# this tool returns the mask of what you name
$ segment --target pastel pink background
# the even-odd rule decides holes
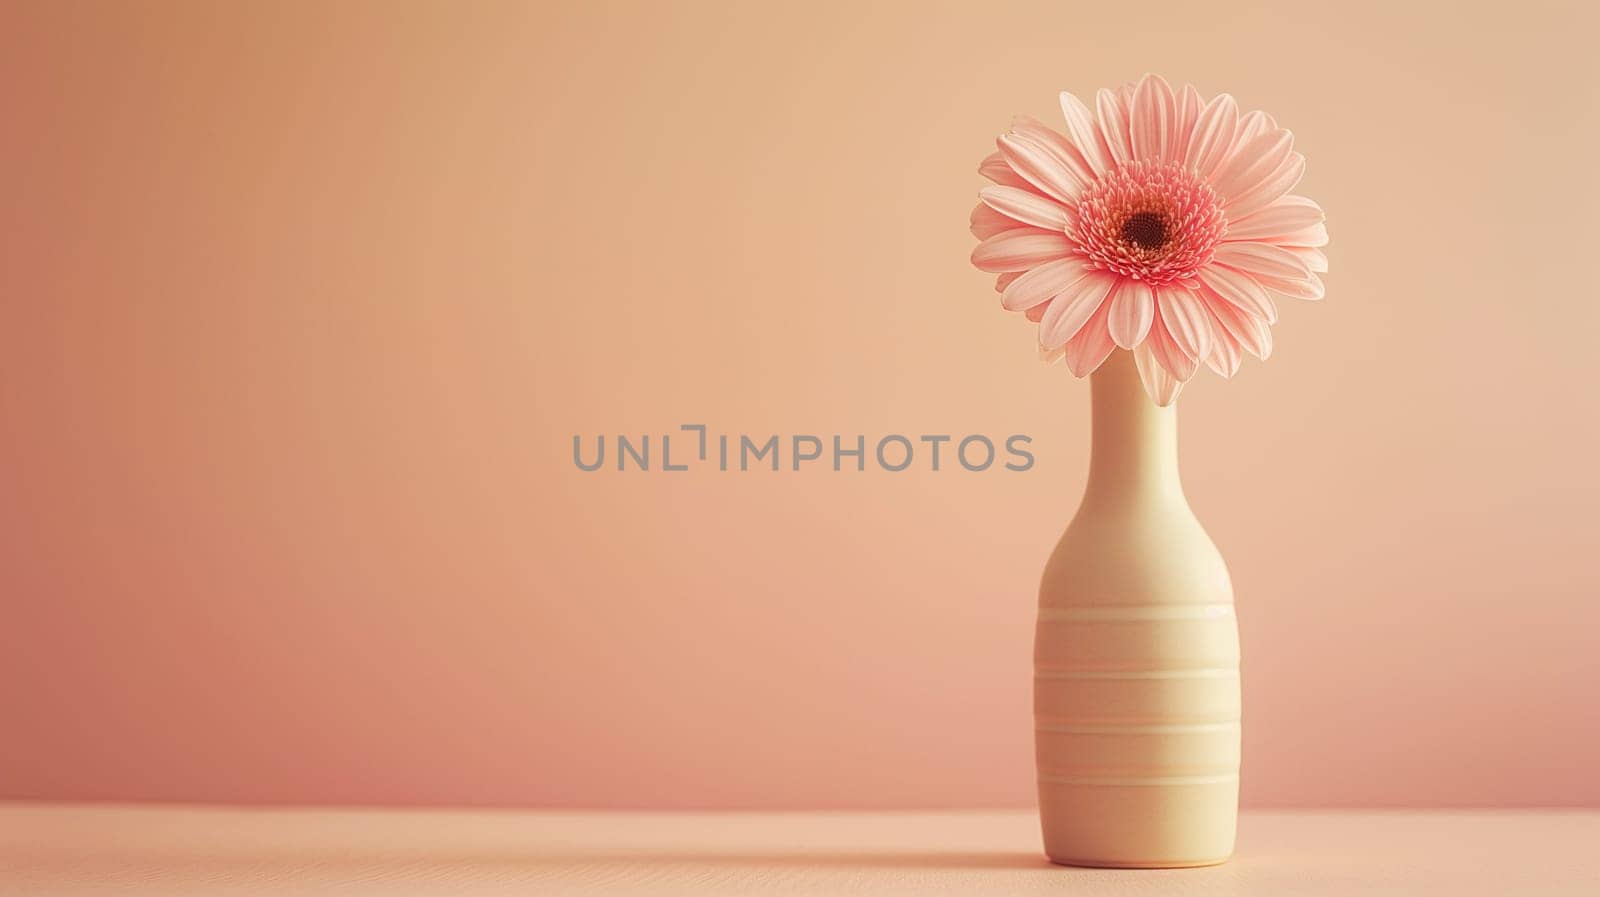
[[[0,798],[698,808],[1024,806],[1032,801],[1029,658],[1037,572],[1078,497],[1086,465],[1087,389],[1035,360],[1030,326],[1000,311],[988,279],[967,266],[976,163],[1014,111],[1053,119],[1056,89],[1084,92],[1153,70],[1276,113],[1311,161],[1303,190],[1327,208],[1333,237],[1327,302],[1285,308],[1274,358],[1226,384],[1209,377],[1183,396],[1183,462],[1191,499],[1233,568],[1246,658],[1245,803],[1257,806],[1600,805],[1600,465],[1592,251],[1600,239],[1592,12],[1539,0],[1490,8],[1458,3],[808,4],[4,3],[0,27]],[[1031,472],[590,473],[573,468],[572,435],[664,433],[686,422],[728,433],[1031,433],[1039,463]]]

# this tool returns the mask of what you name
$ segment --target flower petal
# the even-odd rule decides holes
[[[1169,285],[1155,289],[1155,295],[1158,311],[1166,332],[1181,351],[1192,360],[1204,359],[1210,352],[1212,337],[1211,321],[1199,299],[1189,290],[1182,287]]]
[[[1037,190],[1063,203],[1074,204],[1081,190],[1064,164],[1048,149],[1031,138],[1018,134],[1008,134],[1000,136],[997,141],[1001,153],[1008,165]]]
[[[1040,343],[1052,349],[1065,343],[1079,332],[1088,320],[1101,306],[1117,278],[1108,272],[1094,271],[1080,278],[1067,287],[1051,301],[1050,306],[1040,323]]]
[[[1137,345],[1146,337],[1154,317],[1154,297],[1150,286],[1145,282],[1123,277],[1112,299],[1108,319],[1108,329],[1113,341],[1122,348],[1132,348]]]
[[[1236,150],[1258,137],[1270,131],[1277,130],[1276,125],[1271,116],[1260,110],[1255,110],[1240,116],[1230,150]]]
[[[1256,211],[1244,216],[1230,216],[1225,242],[1260,240],[1271,242],[1274,238],[1313,226],[1324,221],[1324,212],[1318,204],[1306,197],[1295,195],[1285,195]]]
[[[1224,159],[1232,143],[1237,126],[1238,114],[1237,104],[1230,95],[1224,93],[1215,97],[1200,113],[1191,139],[1185,153],[1185,166],[1194,170],[1202,177],[1208,177]]]
[[[1147,393],[1157,405],[1163,407],[1170,406],[1180,394],[1184,384],[1172,376],[1154,357],[1149,343],[1144,343],[1133,351],[1138,373]]]
[[[1108,331],[1107,322],[1110,304],[1103,301],[1094,314],[1065,345],[1065,363],[1072,375],[1081,379],[1096,370],[1116,347]]]
[[[1314,301],[1323,299],[1325,295],[1325,286],[1315,274],[1307,274],[1304,278],[1286,279],[1264,276],[1257,276],[1257,280],[1267,290],[1294,298]]]
[[[1328,261],[1324,252],[1319,249],[1293,245],[1284,247],[1289,251],[1304,261],[1313,273],[1326,273],[1328,269]]]
[[[998,212],[1020,223],[1054,231],[1065,231],[1070,221],[1067,209],[1054,201],[1031,191],[1013,187],[991,186],[980,189],[979,196],[983,203]]]
[[[979,203],[970,214],[970,230],[977,239],[983,240],[995,235],[1021,226],[1017,220],[1002,214],[983,203]]]
[[[1047,311],[1053,300],[1033,307],[1029,309],[1025,312],[1025,317],[1030,321],[1036,323],[1040,322]]]
[[[1150,348],[1154,359],[1159,363],[1177,380],[1184,382],[1192,378],[1198,369],[1199,360],[1185,353],[1172,336],[1169,322],[1158,312],[1146,342]]]
[[[981,270],[993,273],[1024,271],[1036,266],[1065,256],[1074,252],[1073,247],[1064,234],[1053,233],[1034,228],[1023,227],[1004,232],[984,240],[973,251],[971,259],[973,265]]]
[[[980,164],[978,171],[981,175],[997,184],[1031,189],[1025,180],[1020,177],[1005,161],[1001,153],[996,151],[985,157]]]
[[[1066,136],[1079,152],[1093,173],[1098,176],[1111,168],[1108,156],[1103,149],[1093,114],[1075,95],[1064,91],[1060,95],[1060,101],[1067,128]]]
[[[1206,365],[1223,378],[1230,378],[1236,374],[1242,362],[1242,350],[1239,343],[1213,317],[1213,328],[1214,334],[1211,352],[1205,358]],[[1212,315],[1207,305],[1207,314]]]
[[[1287,280],[1303,280],[1311,276],[1311,272],[1302,260],[1281,247],[1259,242],[1231,242],[1218,245],[1213,253],[1215,262],[1246,273],[1259,279],[1264,276]]]
[[[1102,150],[1111,158],[1113,165],[1133,159],[1129,135],[1129,114],[1118,93],[1104,88],[1097,92],[1096,105],[1098,130]]]
[[[1263,319],[1242,310],[1218,296],[1214,291],[1203,287],[1196,292],[1221,326],[1221,330],[1238,342],[1244,350],[1264,361],[1270,354],[1272,345],[1270,327]]]
[[[1070,174],[1077,189],[1074,196],[1097,181],[1097,175],[1073,143],[1063,135],[1036,119],[1022,114],[1013,119],[1013,133],[1026,138],[1045,148]]]
[[[1208,265],[1197,272],[1201,282],[1217,296],[1238,308],[1272,323],[1277,320],[1277,311],[1266,291],[1251,277],[1235,270],[1218,265]],[[1008,235],[1002,235],[995,240],[1004,240]]]
[[[1305,161],[1303,154],[1294,151],[1266,179],[1243,195],[1225,201],[1224,205],[1230,215],[1247,216],[1289,193],[1299,182],[1304,175]]]
[[[995,285],[995,291],[1002,294],[1015,280],[1021,276],[1023,272],[1008,272],[997,275]]]
[[[1169,139],[1165,159],[1169,161],[1182,163],[1185,159],[1188,146],[1193,134],[1203,104],[1194,85],[1185,84],[1178,96],[1176,125],[1171,139]]]
[[[1329,242],[1327,230],[1325,224],[1320,222],[1297,231],[1280,235],[1266,241],[1287,247],[1305,247],[1309,248],[1325,246]]]
[[[1130,142],[1136,159],[1164,162],[1176,125],[1176,99],[1170,85],[1158,75],[1147,74],[1139,81],[1135,90],[1130,119]]]
[[[1211,176],[1210,182],[1227,207],[1229,201],[1242,196],[1269,178],[1292,152],[1293,137],[1288,131],[1280,130],[1263,134],[1237,146]]]
[[[1041,344],[1038,349],[1040,360],[1047,365],[1052,364],[1062,358],[1065,354],[1065,347],[1058,347],[1054,349],[1048,349]]]
[[[1264,288],[1301,299],[1322,299],[1323,293],[1322,283],[1301,258],[1287,249],[1267,243],[1223,243],[1216,250],[1215,263],[1247,274]]]
[[[1024,273],[1006,288],[1002,297],[1002,306],[1008,310],[1025,310],[1051,299],[1089,272],[1087,257],[1075,254],[1070,256],[1042,264]]]

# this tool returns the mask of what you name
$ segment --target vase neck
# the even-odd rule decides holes
[[[1111,501],[1183,499],[1177,459],[1176,404],[1160,408],[1145,392],[1131,351],[1116,350],[1091,377],[1092,417],[1092,447],[1089,477],[1084,502],[1088,503],[1102,499]]]

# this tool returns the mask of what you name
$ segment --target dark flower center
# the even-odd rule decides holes
[[[1165,216],[1156,211],[1141,211],[1131,215],[1122,223],[1120,233],[1123,240],[1141,249],[1150,250],[1161,249],[1168,241],[1170,236]]]

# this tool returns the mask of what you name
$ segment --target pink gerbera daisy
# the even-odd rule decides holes
[[[1278,316],[1271,294],[1318,300],[1325,294],[1318,273],[1327,271],[1324,214],[1316,202],[1290,193],[1304,173],[1304,157],[1292,148],[1292,135],[1262,111],[1241,114],[1234,99],[1224,93],[1205,103],[1191,85],[1176,92],[1159,76],[1147,75],[1136,84],[1098,91],[1094,113],[1070,93],[1061,93],[1066,134],[1021,116],[978,170],[995,184],[982,189],[970,223],[980,242],[971,256],[974,266],[996,274],[1003,306],[1038,322],[1041,351],[1049,361],[1062,357],[1075,377],[1088,376],[1118,347],[1133,350],[1144,386],[1158,405],[1171,404],[1202,362],[1226,378],[1237,372],[1244,351],[1264,360],[1271,351],[1270,326]]]

